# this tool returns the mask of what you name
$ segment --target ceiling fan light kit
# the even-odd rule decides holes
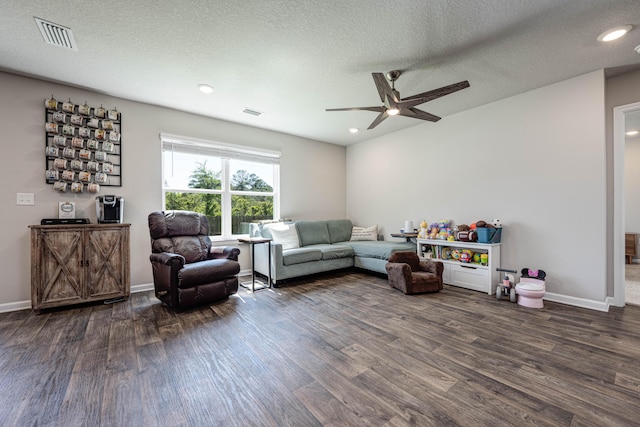
[[[404,98],[400,98],[400,94],[395,88],[395,82],[402,73],[398,70],[394,70],[386,73],[386,77],[383,73],[372,73],[372,76],[382,102],[383,106],[341,108],[333,109],[326,109],[326,111],[369,111],[378,112],[378,116],[374,120],[367,129],[373,129],[388,117],[398,115],[427,121],[436,122],[442,118],[434,115],[414,107],[471,86],[467,80]]]

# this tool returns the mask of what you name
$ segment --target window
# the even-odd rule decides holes
[[[279,218],[279,163],[280,153],[271,151],[165,134],[161,134],[163,157],[163,193],[165,210],[191,210],[205,214],[209,219],[209,235],[225,238],[249,233],[249,223],[265,219]]]

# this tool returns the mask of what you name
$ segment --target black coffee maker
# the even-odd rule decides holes
[[[124,198],[113,195],[96,196],[96,212],[98,223],[122,223],[123,221]]]

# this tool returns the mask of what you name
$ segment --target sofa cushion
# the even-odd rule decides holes
[[[378,241],[378,235],[377,237],[378,232],[377,225],[369,227],[358,227],[354,226],[352,230],[351,237],[351,241]]]
[[[335,220],[326,220],[330,238],[330,243],[334,243],[339,242],[346,241],[350,240],[353,226],[352,221],[348,219],[339,219]]]
[[[317,244],[330,244],[329,232],[326,221],[297,221],[296,224],[300,240],[300,246],[302,247]]]
[[[315,248],[306,248],[302,247],[298,248],[286,250],[283,251],[283,265],[291,265],[304,263],[309,262],[322,260],[322,250]]]
[[[281,227],[274,227],[270,229],[272,237],[274,243],[278,243],[282,245],[283,250],[297,248],[299,247],[299,239],[297,231],[295,224],[282,224]]]
[[[375,241],[348,241],[346,242],[341,242],[340,245],[344,245],[352,247],[356,256],[369,258],[388,259],[394,252],[403,251],[416,251],[416,246],[414,243],[406,242]]]
[[[313,245],[313,249],[319,249],[322,253],[322,260],[328,260],[344,258],[353,257],[354,255],[354,251],[352,247],[345,245],[333,244],[328,245]]]

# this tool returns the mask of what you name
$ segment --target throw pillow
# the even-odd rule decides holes
[[[378,237],[377,225],[367,227],[358,227],[354,226],[352,230],[351,241],[370,241],[368,240],[377,241]]]
[[[299,240],[297,230],[295,224],[289,225],[284,224],[279,227],[274,227],[270,229],[273,241],[272,243],[281,244],[283,249],[291,249],[299,247]]]

